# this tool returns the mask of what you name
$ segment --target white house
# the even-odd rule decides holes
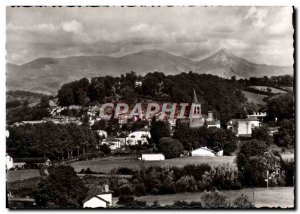
[[[121,141],[119,139],[113,138],[107,138],[102,141],[102,145],[104,144],[108,145],[111,150],[115,150],[121,148]]]
[[[6,170],[8,170],[14,167],[13,160],[13,159],[10,155],[6,154]]]
[[[148,144],[148,142],[147,138],[149,138],[151,137],[150,130],[149,128],[143,128],[129,134],[127,140],[127,144],[130,145],[135,145],[142,144],[140,145],[147,144]]]
[[[149,161],[154,161],[165,160],[165,158],[163,154],[159,153],[157,154],[142,154],[140,158],[138,159],[142,160]]]
[[[97,194],[97,195],[90,196],[85,199],[83,203],[83,208],[107,208],[112,206],[112,192],[108,190],[108,186],[106,186],[105,189],[105,191]]]
[[[232,130],[233,133],[237,136],[251,136],[252,134],[252,129],[255,128],[259,127],[261,126],[261,122],[256,118],[248,118],[246,119],[231,119],[227,124],[227,128]]]
[[[106,131],[104,130],[95,130],[99,137],[102,138],[107,138],[108,135]]]
[[[200,147],[200,148],[193,150],[191,154],[193,157],[196,156],[201,156],[210,157],[214,157],[215,155],[215,154],[213,150],[209,149],[206,147]]]

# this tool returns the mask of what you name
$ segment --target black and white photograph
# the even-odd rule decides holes
[[[275,209],[296,209],[296,166],[295,161],[296,129],[295,102],[296,86],[294,57],[296,8],[292,6],[253,6],[244,6],[34,6],[6,6],[5,41],[6,64],[5,105],[5,146],[6,208],[10,210],[33,209],[79,209],[84,210],[107,209],[168,209]]]

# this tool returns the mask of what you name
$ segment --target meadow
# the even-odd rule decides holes
[[[246,91],[242,91],[242,92],[249,102],[252,102],[258,104],[264,105],[265,103],[266,102],[262,100],[266,97],[268,96],[264,95],[251,92]]]
[[[246,194],[253,203],[256,208],[267,207],[273,207],[290,208],[294,207],[294,187],[273,187],[269,188],[247,188],[240,190],[226,190],[220,191],[228,196],[228,201],[232,203],[237,197],[243,193]],[[184,193],[180,194],[160,195],[151,195],[136,197],[136,199],[146,201],[147,205],[152,205],[156,201],[162,206],[168,205],[172,205],[176,201],[184,201],[189,202],[194,201],[201,202],[201,195],[204,194],[200,192],[198,193]],[[115,204],[118,199],[113,197],[113,203]]]
[[[92,171],[106,173],[110,173],[114,169],[124,167],[132,169],[140,169],[141,166],[147,167],[152,166],[157,166],[164,167],[173,166],[182,167],[189,164],[201,164],[205,163],[211,166],[215,166],[227,164],[231,167],[236,167],[234,160],[237,156],[223,156],[221,157],[187,157],[177,158],[160,161],[140,161],[135,158],[127,157],[111,157],[99,159],[95,159],[86,161],[78,161],[71,164],[72,167],[78,172],[84,169],[90,168]],[[290,153],[291,154],[282,154],[283,159],[293,159],[294,154]]]

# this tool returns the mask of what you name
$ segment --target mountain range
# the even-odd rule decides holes
[[[144,75],[147,73],[157,71],[172,75],[190,71],[202,74],[210,74],[219,76],[225,78],[230,78],[235,75],[237,79],[243,78],[284,75],[293,75],[293,66],[280,66],[260,64],[256,64],[236,56],[225,49],[221,49],[216,53],[200,61],[194,61],[181,56],[177,56],[164,51],[153,49],[147,49],[139,52],[126,55],[121,57],[99,56],[74,56],[63,58],[39,58],[28,63],[20,65],[6,63],[7,81],[7,90],[27,90],[31,91],[55,94],[62,84],[79,79],[84,77],[88,78],[107,75],[117,76],[134,70],[139,75]]]

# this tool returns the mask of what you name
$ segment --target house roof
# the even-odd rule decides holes
[[[201,147],[193,150],[194,151],[202,149],[200,150],[206,150],[211,152],[214,153],[214,151],[206,147]]]
[[[227,124],[229,124],[231,121],[233,123],[247,121],[260,121],[256,118],[247,118],[243,119],[233,119],[229,120]]]
[[[206,121],[207,125],[219,125],[219,122],[214,120],[212,121]]]
[[[83,202],[84,203],[91,199],[95,197],[96,198],[104,202],[109,204],[111,202],[104,200],[106,199],[101,198],[99,195],[107,194],[111,194],[114,192],[111,191],[107,191],[109,192],[103,192],[99,193],[96,195],[90,195],[85,198]]]
[[[103,141],[107,142],[111,142],[120,141],[119,139],[113,138],[108,138]]]
[[[193,94],[194,92],[193,97],[192,103],[199,104],[196,93],[195,88],[193,92]]]
[[[145,127],[140,129],[139,129],[134,132],[142,131],[145,131],[146,132],[150,131],[150,129]]]

